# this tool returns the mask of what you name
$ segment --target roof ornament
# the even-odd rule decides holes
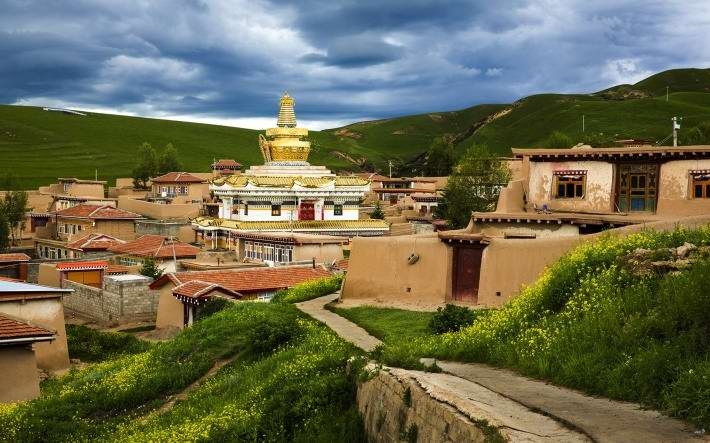
[[[295,101],[285,90],[280,100],[280,105],[277,122],[277,127],[290,128],[295,128],[297,124],[296,119],[294,108]]]

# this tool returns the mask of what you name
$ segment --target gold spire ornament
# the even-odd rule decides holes
[[[295,128],[297,124],[295,114],[294,108],[295,102],[293,98],[287,93],[289,92],[284,92],[280,100],[280,105],[277,122],[277,126],[284,128]]]
[[[304,140],[308,135],[308,129],[295,127],[297,124],[294,109],[295,100],[285,91],[279,102],[279,110],[276,127],[267,129],[265,135],[259,135],[259,146],[265,163],[281,162],[286,163],[307,163],[308,156],[310,151],[310,142]]]

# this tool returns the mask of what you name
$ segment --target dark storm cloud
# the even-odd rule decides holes
[[[680,9],[672,0],[594,1],[582,0],[430,1],[426,0],[360,1],[194,0],[56,1],[0,0],[0,102],[61,105],[122,111],[146,115],[171,115],[219,118],[273,117],[280,92],[288,89],[297,99],[297,110],[301,119],[328,121],[352,120],[460,108],[483,102],[508,102],[529,94],[541,92],[592,92],[620,82],[633,82],[653,72],[673,67],[710,66],[710,48],[703,39],[710,24],[710,14],[703,0],[687,0]]]

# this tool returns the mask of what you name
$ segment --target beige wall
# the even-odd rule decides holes
[[[551,210],[583,211],[592,212],[608,212],[613,210],[614,167],[611,163],[596,161],[570,161],[566,162],[529,162],[529,205],[536,204],[539,208],[546,203]],[[552,186],[553,182],[553,173],[557,170],[587,170],[587,176],[585,197],[581,199],[554,199]]]
[[[16,301],[6,301],[0,302],[0,312],[35,324],[39,326],[57,332],[55,341],[34,344],[38,368],[50,371],[56,371],[63,370],[69,367],[69,361],[63,309],[61,298],[57,298],[20,300]]]
[[[689,170],[710,169],[710,160],[682,160],[678,161],[672,161],[662,164],[660,170],[660,177],[657,215],[680,217],[685,216],[706,214],[710,213],[710,199],[694,199],[691,188],[692,182],[689,174]]]
[[[518,180],[510,181],[506,187],[501,189],[497,203],[496,212],[509,213],[525,212],[524,203],[524,180]]]
[[[33,399],[39,396],[40,392],[39,385],[39,380],[35,355],[30,344],[25,346],[4,346],[0,347],[0,379],[0,403],[6,403],[29,400]]]
[[[441,242],[436,235],[381,237],[374,238],[358,237],[353,239],[347,274],[341,296],[343,300],[370,299],[408,303],[416,303],[433,304],[442,303],[450,293],[451,269],[451,249]],[[407,258],[414,252],[420,256],[419,261],[412,265],[408,264]]]
[[[192,203],[195,201],[201,202],[210,195],[208,183],[154,183],[152,186],[152,193],[154,197],[160,197],[162,187],[174,188],[180,186],[187,186],[188,190],[187,195],[178,195],[173,198],[172,204],[187,204]]]
[[[198,216],[200,212],[201,204],[159,204],[131,198],[128,196],[119,196],[118,208],[137,213],[150,218],[159,220],[193,218]]]
[[[61,284],[61,278],[59,270],[56,269],[56,263],[40,263],[38,271],[38,279],[37,283],[40,285],[59,288]]]
[[[172,290],[174,286],[171,282],[163,286],[159,291],[158,309],[156,323],[156,328],[174,327],[183,328],[184,326],[184,317],[183,304],[172,295]]]
[[[473,226],[474,232],[479,232],[492,237],[505,237],[505,235],[512,236],[518,235],[520,236],[533,235],[537,238],[569,236],[575,237],[579,235],[579,226],[565,223],[560,225],[556,222],[548,223],[536,223],[532,222],[526,223],[490,223],[476,222]]]
[[[315,259],[317,263],[330,263],[335,260],[340,260],[343,258],[342,245],[338,244],[311,244],[307,245],[294,246],[294,254],[293,261],[302,261]]]

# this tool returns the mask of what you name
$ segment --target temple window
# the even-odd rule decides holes
[[[690,172],[692,184],[691,185],[691,192],[692,198],[698,199],[703,198],[710,198],[710,170],[696,170]]]
[[[336,204],[335,203],[333,212],[335,216],[342,216],[343,214],[343,205],[339,204]]]
[[[244,207],[244,214],[245,216],[248,215],[249,211],[248,203],[247,205],[245,202]]]
[[[271,206],[271,215],[274,216],[280,216],[281,214],[281,205],[279,204],[275,204]]]
[[[586,185],[587,171],[575,170],[573,171],[555,171],[553,178],[553,190],[555,199],[583,199],[585,195]]]

